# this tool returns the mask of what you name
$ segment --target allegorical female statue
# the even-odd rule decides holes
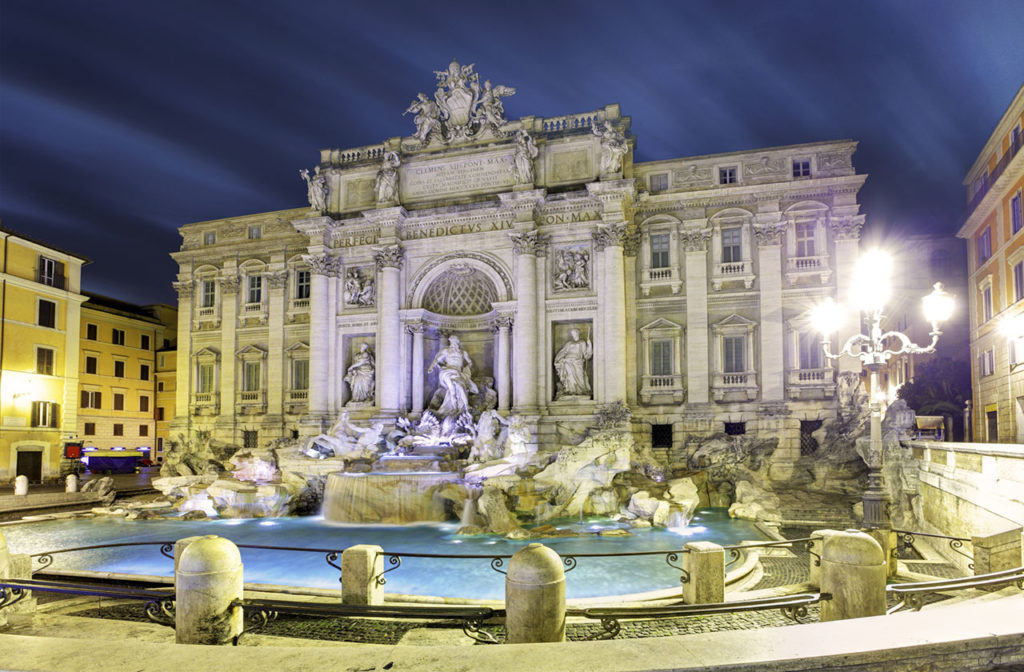
[[[398,168],[401,162],[397,153],[393,151],[387,151],[384,156],[381,167],[376,176],[375,185],[376,202],[381,203],[387,203],[396,201],[398,197],[398,180],[399,182]]]
[[[326,182],[326,176],[320,173],[320,166],[317,166],[312,177],[307,169],[300,170],[300,176],[307,182],[307,195],[311,208],[317,212],[322,213],[326,210],[327,204],[328,188]]]
[[[428,374],[439,367],[438,380],[445,393],[444,399],[436,414],[441,417],[458,416],[469,411],[468,395],[477,393],[478,389],[472,378],[472,362],[469,356],[461,347],[459,338],[453,334],[449,339],[449,345],[438,352],[427,369]]]
[[[558,379],[556,394],[556,400],[565,398],[582,397],[590,398],[591,394],[591,386],[586,370],[587,361],[593,357],[593,350],[590,338],[581,342],[579,329],[573,328],[570,332],[571,339],[559,350],[554,359],[554,365]]]
[[[374,358],[367,343],[361,343],[359,352],[354,356],[351,364],[348,368],[344,379],[350,386],[352,402],[364,402],[373,400],[375,389],[375,369]]]
[[[532,184],[535,178],[534,165],[534,161],[538,155],[539,151],[533,138],[525,130],[521,129],[516,133],[516,147],[514,157],[514,173],[517,184]]]

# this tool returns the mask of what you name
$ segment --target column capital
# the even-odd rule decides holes
[[[785,222],[772,222],[774,223],[754,224],[752,228],[756,238],[758,247],[777,246],[781,245],[782,237],[785,232],[787,226]]]
[[[509,331],[513,323],[513,316],[509,315],[500,315],[494,319],[491,328],[492,333],[496,333],[502,331]]]
[[[859,240],[861,229],[865,222],[865,215],[855,215],[853,216],[832,216],[828,218],[828,225],[837,240]]]
[[[399,244],[391,245],[373,248],[376,267],[381,270],[385,268],[392,268],[401,269],[404,261],[404,248]]]
[[[190,280],[185,281],[173,282],[172,285],[177,294],[179,301],[192,298],[194,290],[193,282]]]
[[[635,257],[638,255],[641,243],[641,238],[639,230],[633,230],[625,235],[623,242],[623,252],[625,256],[631,257]]]
[[[421,322],[413,322],[404,324],[404,329],[406,333],[413,335],[422,335],[425,330],[425,325]]]
[[[680,238],[686,252],[706,252],[711,236],[711,228],[701,228],[699,229],[684,229],[680,231]]]
[[[341,266],[341,261],[339,257],[332,256],[328,254],[320,255],[302,255],[303,261],[310,266],[311,273],[314,275],[335,276],[339,273]]]
[[[274,272],[270,272],[265,275],[267,279],[267,283],[270,289],[282,289],[286,287],[288,278],[288,270],[281,270]]]
[[[592,234],[596,249],[600,251],[613,246],[623,247],[627,236],[628,225],[625,221],[606,224],[598,224]]]
[[[536,256],[546,254],[546,247],[549,241],[549,236],[543,236],[537,230],[529,231],[509,233],[509,237],[513,244],[515,254],[520,255],[531,255]]]

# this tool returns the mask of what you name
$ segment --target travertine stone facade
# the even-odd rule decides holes
[[[437,406],[438,375],[427,370],[447,335],[457,335],[472,361],[472,375],[480,389],[493,389],[496,407],[531,417],[537,441],[555,440],[557,422],[590,422],[598,406],[623,399],[631,408],[637,440],[650,443],[654,424],[662,454],[680,453],[689,435],[722,432],[726,424],[782,438],[775,460],[782,466],[799,456],[800,421],[824,419],[834,413],[834,372],[825,361],[807,319],[811,306],[844,286],[858,252],[861,216],[856,196],[864,180],[850,162],[857,143],[845,140],[635,164],[629,120],[616,105],[566,117],[505,120],[500,105],[485,114],[486,92],[460,112],[459,92],[474,89],[475,72],[455,63],[440,73],[436,101],[452,108],[439,119],[417,116],[416,134],[350,150],[323,150],[319,166],[327,196],[312,192],[310,207],[183,225],[178,284],[180,301],[178,390],[179,429],[209,429],[220,439],[242,443],[318,432],[344,408],[357,417],[392,418]],[[373,399],[353,402],[345,373],[365,343],[375,360]],[[571,341],[570,362],[556,370],[555,357]],[[410,110],[433,114],[423,96]]]

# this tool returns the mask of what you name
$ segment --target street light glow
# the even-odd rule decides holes
[[[952,296],[945,292],[941,283],[935,283],[933,291],[922,299],[923,310],[927,321],[933,324],[946,321],[951,317],[954,307],[954,302]]]
[[[865,312],[870,313],[880,311],[889,298],[891,291],[892,257],[887,253],[877,248],[860,255],[854,269],[854,280],[850,289],[851,300],[856,307]]]
[[[844,322],[845,312],[842,306],[834,301],[832,297],[828,297],[822,302],[813,308],[811,315],[811,320],[813,328],[820,333],[827,335],[838,331]]]

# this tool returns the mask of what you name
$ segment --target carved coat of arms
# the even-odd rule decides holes
[[[492,86],[489,80],[480,83],[479,74],[473,71],[474,64],[464,66],[453,60],[445,70],[435,71],[438,85],[432,100],[425,93],[419,93],[405,113],[414,113],[416,129],[413,137],[417,144],[424,145],[433,143],[448,144],[483,137],[498,137],[501,133],[501,127],[506,124],[502,98],[516,94],[514,88],[500,85]]]

